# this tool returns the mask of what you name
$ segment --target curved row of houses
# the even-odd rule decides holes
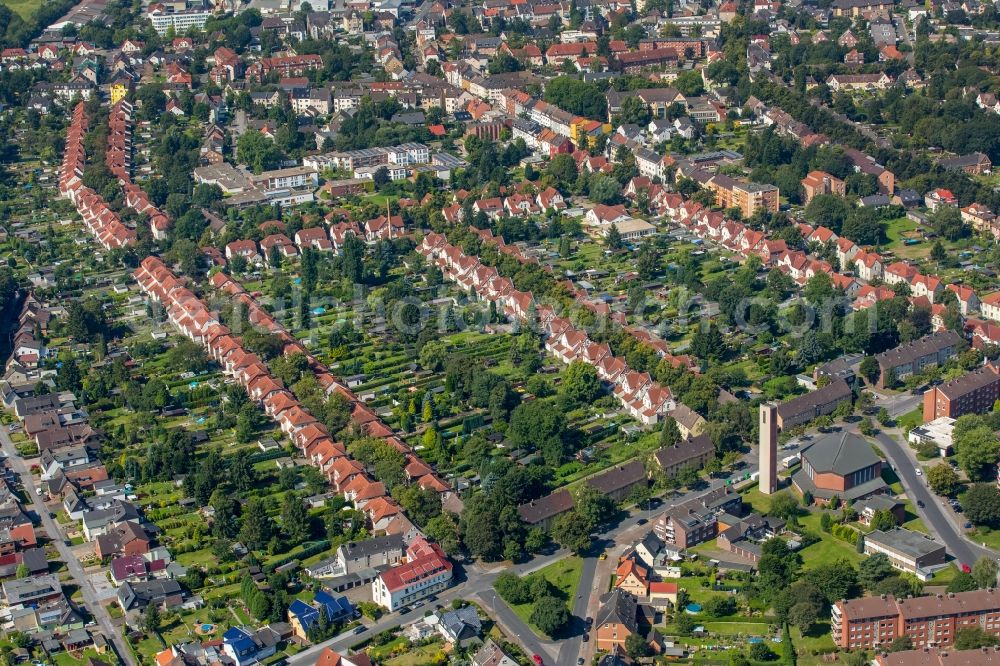
[[[158,240],[164,240],[171,225],[171,220],[167,214],[157,208],[151,201],[145,191],[131,180],[132,158],[132,120],[133,106],[123,98],[113,105],[109,114],[109,125],[108,144],[105,160],[110,171],[118,180],[123,190],[125,204],[139,214],[145,214],[148,218],[153,237]]]
[[[63,162],[61,168],[59,186],[60,192],[71,200],[82,218],[86,227],[106,250],[127,247],[135,244],[136,240],[135,232],[123,224],[120,218],[100,195],[83,183],[82,178],[86,162],[86,152],[82,142],[89,125],[84,103],[80,101],[74,109],[67,136]]]
[[[366,514],[374,530],[415,536],[416,530],[395,501],[388,497],[384,484],[373,479],[367,474],[362,464],[349,456],[343,444],[335,441],[321,422],[312,415],[269,369],[264,361],[244,348],[241,339],[220,322],[217,315],[199,298],[159,258],[150,256],[143,260],[133,275],[146,295],[164,307],[169,321],[187,337],[206,348],[211,359],[220,365],[224,373],[245,388],[250,398],[258,403],[308,461],[322,471],[336,491]],[[315,360],[285,332],[282,338],[286,341],[285,353],[306,353],[311,362]],[[267,328],[267,321],[251,314],[250,323]],[[223,287],[232,281],[223,275],[224,280],[214,280]],[[237,285],[230,290],[242,292],[242,288]],[[240,299],[245,303],[249,296],[244,293]]]
[[[573,326],[569,320],[558,316],[551,306],[538,303],[531,292],[517,290],[510,279],[500,275],[495,268],[482,264],[478,257],[469,257],[440,234],[430,232],[416,249],[440,269],[445,277],[465,289],[473,290],[483,299],[497,304],[508,317],[539,325],[545,339],[544,344],[548,351],[566,364],[578,360],[592,365],[603,380],[611,385],[613,393],[632,417],[645,425],[654,425],[667,416],[675,417],[683,435],[699,434],[700,427],[684,427],[691,422],[683,411],[691,411],[676,400],[669,389],[652,380],[648,373],[640,373],[630,368],[624,359],[613,354],[608,344],[591,341],[585,332]]]
[[[402,535],[409,541],[421,534],[386,491],[384,484],[370,477],[361,463],[349,457],[343,444],[335,441],[322,423],[312,415],[269,369],[262,359],[244,348],[242,342],[194,292],[157,257],[147,256],[133,274],[143,293],[164,307],[169,321],[184,335],[205,347],[211,358],[223,368],[224,373],[242,385],[252,400],[258,402],[309,462],[321,470],[336,491],[365,513],[374,531]],[[406,475],[411,482],[443,494],[443,501],[451,489],[421,460],[361,401],[263,309],[253,299],[240,285],[223,273],[212,276],[212,286],[240,301],[246,309],[249,322],[279,336],[285,344],[284,354],[303,353],[328,396],[335,392],[342,393],[350,405],[352,422],[363,434],[384,439],[407,457]],[[82,142],[88,127],[84,106],[80,104],[75,109],[67,141],[60,187],[62,192],[77,204],[88,228],[106,249],[134,244],[135,233],[125,228],[99,195],[83,185],[80,177],[87,160]],[[108,225],[115,224],[130,233],[125,243],[117,244],[107,238]],[[112,217],[90,214],[99,204]],[[116,141],[116,166],[121,166],[117,159],[124,154]]]

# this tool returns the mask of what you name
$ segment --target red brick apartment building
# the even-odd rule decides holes
[[[831,631],[834,642],[843,649],[869,648],[887,645],[897,638],[908,635],[916,648],[949,646],[954,642],[956,630],[968,627],[976,627],[995,635],[1000,635],[1000,590],[990,589],[967,592],[932,595],[898,600],[891,595],[839,601],[833,606],[831,614]]]
[[[932,388],[923,395],[923,418],[925,422],[944,416],[958,419],[961,415],[973,413],[984,413],[991,410],[996,400],[1000,399],[1000,371],[992,365],[986,365],[951,381]]]

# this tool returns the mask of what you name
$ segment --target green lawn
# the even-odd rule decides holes
[[[559,595],[566,600],[567,607],[572,610],[582,570],[582,559],[576,556],[555,562],[535,573],[531,576],[543,576],[559,591]],[[537,633],[542,634],[539,630],[531,624],[530,619],[533,609],[533,603],[510,605],[511,609],[527,624]]]
[[[923,413],[922,408],[917,408],[901,416],[897,420],[897,426],[907,431],[923,423]]]
[[[715,621],[709,621],[704,623],[705,628],[714,634],[731,635],[746,635],[763,636],[767,634],[770,626],[768,623],[760,622]]]
[[[429,664],[437,664],[442,663],[447,660],[442,644],[438,643],[433,643],[428,645],[413,648],[402,654],[391,658],[382,662],[385,666],[421,666]]]

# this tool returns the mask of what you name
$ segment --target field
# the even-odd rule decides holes
[[[3,0],[2,4],[6,6],[26,20],[30,19],[34,11],[42,4],[41,0]]]
[[[553,563],[531,575],[542,576],[552,584],[559,592],[558,596],[566,600],[568,608],[572,609],[580,579],[583,562],[581,558],[574,556]],[[533,604],[529,603],[509,606],[517,615],[537,633],[542,634],[529,620],[533,610]]]

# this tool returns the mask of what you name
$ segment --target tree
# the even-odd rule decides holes
[[[881,370],[877,360],[874,356],[866,356],[861,363],[859,369],[860,375],[870,384],[876,384],[881,373]]]
[[[981,483],[973,485],[965,494],[962,503],[967,518],[973,523],[993,528],[1000,527],[1000,491],[994,483]]]
[[[273,529],[272,520],[268,515],[264,500],[260,498],[251,498],[244,507],[239,535],[240,539],[248,549],[257,550],[263,549],[271,538]]]
[[[612,224],[609,229],[605,237],[605,246],[612,250],[620,250],[623,246],[623,241],[620,233],[616,225]]]
[[[970,650],[997,645],[1000,639],[992,634],[978,627],[969,627],[958,629],[955,633],[955,638],[953,646],[955,650]]]
[[[992,428],[985,425],[965,429],[956,422],[956,427],[953,436],[956,458],[959,464],[972,481],[984,480],[995,469],[1000,456],[1000,442]]]
[[[878,583],[894,574],[894,570],[887,556],[882,553],[876,553],[866,558],[860,562],[858,577],[860,583],[868,590],[873,590]]]
[[[574,510],[570,510],[556,518],[552,531],[552,538],[561,545],[577,553],[581,553],[587,550],[591,545],[590,529]]]
[[[939,463],[928,470],[926,474],[929,485],[936,494],[944,496],[953,496],[961,489],[961,481],[958,475],[951,465],[944,463]]]
[[[280,153],[273,141],[265,136],[259,131],[255,129],[249,129],[241,135],[237,142],[237,160],[241,163],[247,165],[255,174],[276,167],[281,158]]]
[[[529,619],[537,628],[550,637],[554,636],[568,626],[571,618],[565,602],[554,596],[546,596],[535,601],[534,608]]]
[[[806,633],[818,620],[822,611],[822,607],[817,603],[813,601],[804,601],[796,604],[789,609],[788,614],[788,622],[794,626],[799,628],[801,632]]]
[[[637,94],[626,98],[621,105],[619,117],[619,123],[628,123],[635,124],[641,127],[648,125],[651,119],[651,113],[647,104]]]
[[[596,203],[605,204],[613,204],[619,200],[621,196],[621,184],[611,176],[603,173],[595,173],[590,178],[588,182],[588,190],[589,198]],[[613,223],[611,228],[616,228]]]
[[[157,632],[161,623],[161,617],[157,603],[149,603],[146,607],[143,613],[142,624],[144,631],[151,634]]]
[[[672,446],[678,444],[681,440],[681,433],[675,419],[669,416],[664,419],[663,425],[661,426],[660,441],[660,446]]]
[[[283,499],[281,515],[283,532],[287,535],[293,545],[298,545],[307,539],[309,535],[309,516],[303,500],[297,493],[288,492]]]
[[[951,593],[955,593],[973,591],[978,589],[978,585],[970,573],[963,572],[959,572],[949,583],[946,590]]]
[[[736,612],[736,603],[731,597],[713,596],[705,602],[703,609],[706,614],[714,618],[726,617],[732,615]]]
[[[798,514],[799,510],[799,503],[789,492],[781,492],[774,495],[771,499],[768,510],[769,515],[783,519],[787,519]]]
[[[494,588],[503,600],[511,604],[518,605],[529,603],[532,599],[530,588],[525,580],[513,573],[509,572],[500,573],[494,583]]]
[[[563,394],[575,404],[588,404],[597,398],[601,390],[601,381],[594,366],[582,361],[575,361],[570,364],[565,373],[562,388]]]
[[[913,640],[908,636],[902,636],[893,640],[888,647],[888,652],[892,653],[897,652],[908,651],[914,649]]]
[[[630,633],[625,642],[625,648],[626,652],[632,659],[637,660],[649,656],[651,652],[650,646],[643,636],[638,632]]]
[[[896,527],[897,523],[895,515],[888,509],[880,509],[875,512],[870,522],[869,526],[872,530],[889,531]]]
[[[748,653],[751,660],[756,661],[773,661],[778,657],[765,642],[752,644]]]
[[[978,559],[972,567],[971,575],[976,582],[979,588],[985,588],[996,587],[998,572],[1000,569],[996,560],[990,557],[983,556]]]

